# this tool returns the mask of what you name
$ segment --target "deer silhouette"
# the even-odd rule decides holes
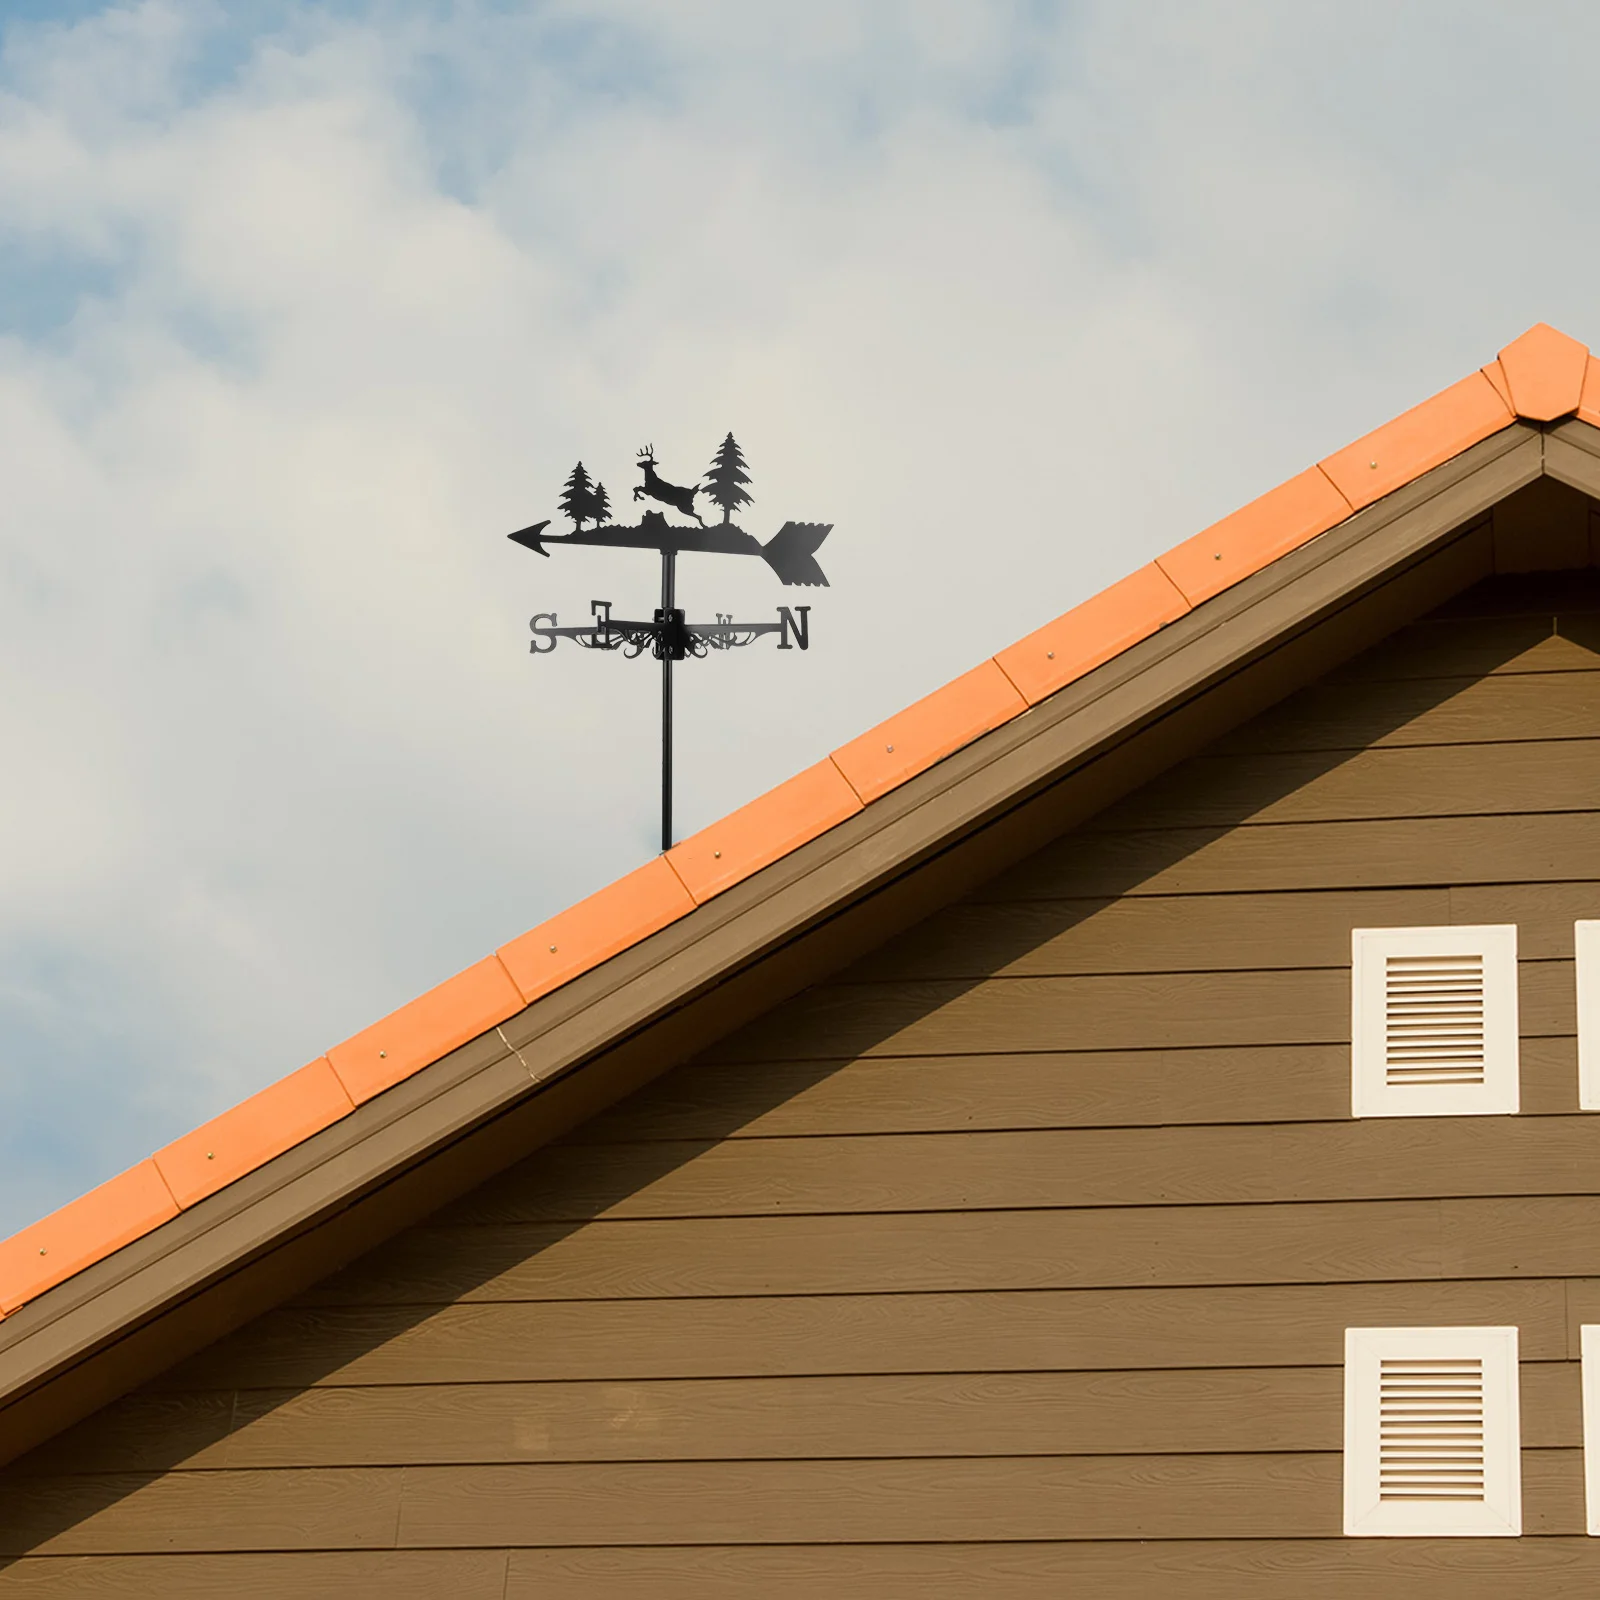
[[[638,452],[638,459],[644,474],[644,483],[633,488],[634,501],[647,496],[690,516],[703,525],[703,520],[695,508],[694,501],[700,486],[682,487],[671,484],[660,478],[655,471],[656,464],[652,444]]]

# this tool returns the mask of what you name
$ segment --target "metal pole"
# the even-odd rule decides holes
[[[673,738],[672,715],[672,650],[665,649],[662,658],[662,786],[661,805],[663,854],[672,847],[672,746]],[[662,550],[661,624],[670,631],[671,613],[675,606],[675,551]]]

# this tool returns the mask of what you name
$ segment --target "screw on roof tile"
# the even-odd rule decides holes
[[[1215,552],[1213,559],[1221,561],[1222,557],[1221,552]]]
[[[386,1050],[381,1050],[378,1053],[381,1060],[386,1058]]]
[[[41,1247],[39,1251],[40,1256],[45,1256],[47,1253],[47,1248]]]
[[[720,849],[713,851],[714,859],[720,859],[721,853]]]
[[[1052,651],[1047,651],[1047,659],[1053,660],[1055,657],[1055,653],[1052,649]]]
[[[1369,461],[1369,469],[1376,469],[1378,465],[1377,461],[1375,459]]]
[[[209,1161],[214,1159],[214,1152],[208,1151],[205,1158]]]
[[[894,753],[894,746],[891,742],[891,744],[886,745],[886,753]]]
[[[557,949],[557,945],[553,943],[549,946],[549,951],[552,953],[556,953]]]

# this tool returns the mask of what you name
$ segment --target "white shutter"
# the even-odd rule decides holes
[[[1600,1110],[1600,921],[1578,921],[1575,925],[1579,1073],[1579,1103],[1583,1110]]]
[[[1345,1403],[1345,1533],[1354,1536],[1515,1536],[1521,1533],[1517,1329],[1501,1328],[1348,1329],[1346,1336]]]
[[[1591,1535],[1600,1534],[1600,1326],[1584,1325],[1581,1329],[1583,1432],[1585,1472],[1587,1532]]]
[[[1514,1114],[1519,1102],[1516,936],[1515,925],[1356,930],[1352,934],[1352,1107],[1354,1116]]]

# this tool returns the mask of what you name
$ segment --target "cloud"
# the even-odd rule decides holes
[[[693,477],[730,427],[752,463],[757,532],[791,516],[833,520],[809,656],[760,649],[684,668],[680,680],[681,828],[709,821],[1255,493],[1473,366],[1539,316],[1600,337],[1581,178],[1594,115],[1577,81],[1597,31],[1583,10],[1552,11],[1534,51],[1517,19],[1493,7],[808,4],[234,7],[155,0],[9,28],[0,59],[0,432],[9,513],[0,527],[0,735],[11,776],[0,789],[0,1232],[61,1202],[642,859],[655,847],[656,682],[649,664],[525,652],[530,613],[652,603],[646,563],[574,551],[539,563],[502,534],[552,512],[562,479],[579,456],[623,499],[647,438],[670,476]],[[684,562],[689,609],[766,615],[781,597],[766,573]]]

